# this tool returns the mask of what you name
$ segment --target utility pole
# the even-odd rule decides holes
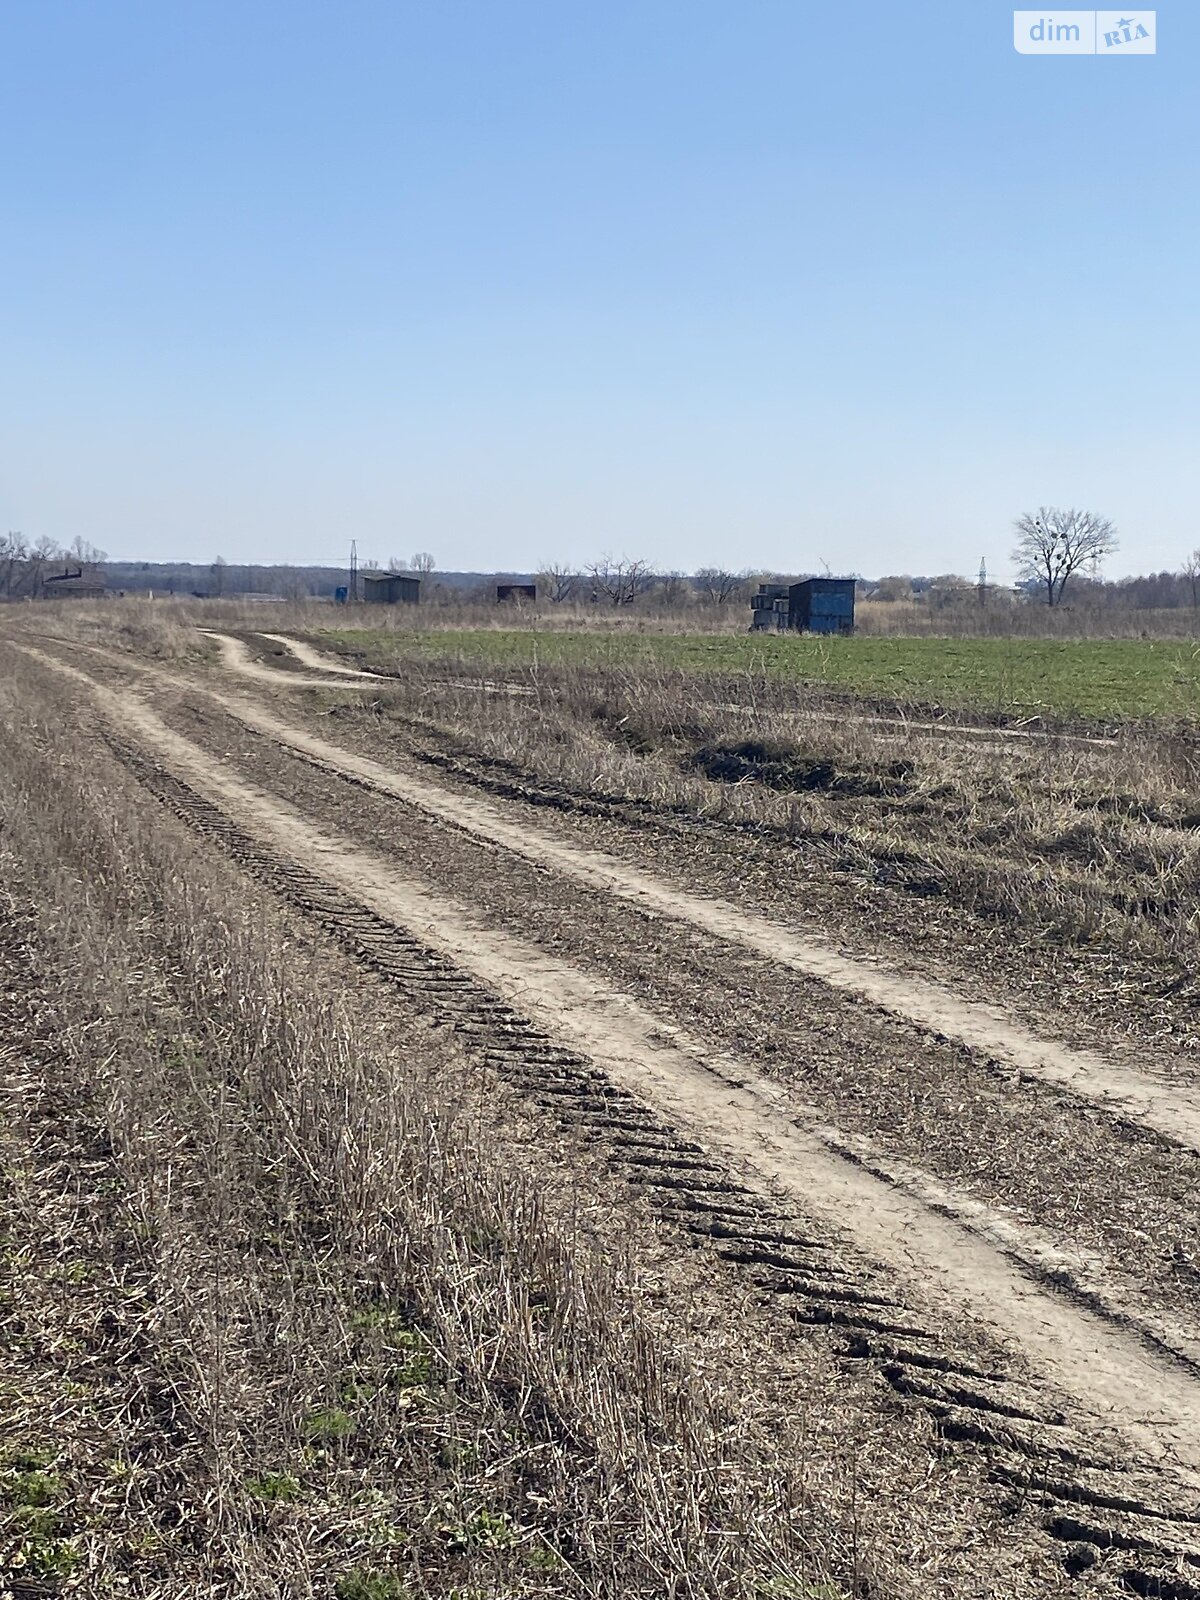
[[[352,539],[350,551],[349,586],[349,596],[351,603],[356,603],[358,599],[358,561],[356,541]]]

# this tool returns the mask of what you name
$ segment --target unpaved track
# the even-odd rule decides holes
[[[505,816],[498,807],[351,753],[285,721],[273,712],[217,691],[210,691],[221,706],[244,724],[336,772],[349,775],[472,834],[599,890],[702,929],[865,1001],[938,1036],[954,1039],[987,1057],[1082,1096],[1114,1116],[1149,1129],[1189,1150],[1200,1152],[1200,1102],[1186,1091],[1089,1052],[1040,1037],[998,1008],[966,1002],[940,986],[854,958],[723,901],[703,899],[609,855],[579,847]],[[254,677],[291,685],[297,678],[263,668]],[[238,660],[250,659],[243,645]]]
[[[712,1054],[617,991],[513,937],[490,929],[467,909],[436,895],[235,776],[137,701],[103,688],[78,670],[41,658],[91,688],[105,715],[265,846],[298,861],[390,923],[412,930],[464,971],[473,974],[617,1084],[632,1089],[711,1151],[731,1162],[763,1189],[785,1190],[831,1234],[841,1235],[909,1280],[915,1299],[928,1296],[1000,1331],[1100,1431],[1115,1426],[1141,1456],[1180,1465],[1200,1487],[1200,1380],[1193,1370],[1149,1349],[1135,1336],[1057,1295],[956,1223],[834,1153],[815,1130],[798,1126],[783,1093],[742,1062]]]
[[[705,1041],[707,1053],[729,1052],[784,1089],[793,1111],[831,1147],[989,1240],[1035,1275],[1199,1364],[1196,1316],[1200,1298],[1178,1268],[1200,1257],[1200,1157],[1097,1112],[1090,1102],[1030,1078],[1014,1083],[1014,1074],[806,977],[730,946],[686,923],[644,914],[632,903],[590,889],[276,744],[196,697],[164,703],[161,714],[175,731],[305,815],[318,826],[388,860],[394,869],[477,911],[492,929],[521,936],[638,1000],[643,1007]]]
[[[257,635],[283,647],[306,669],[339,676],[371,679],[382,686],[395,681],[395,675],[382,674],[347,666],[303,642],[284,635],[262,633]],[[207,636],[224,641],[222,647],[224,664],[239,674],[253,676],[262,681],[261,668],[242,641],[209,630]],[[480,680],[467,680],[461,685],[482,693],[508,697],[529,697],[536,691],[525,686]],[[313,680],[306,680],[305,686],[314,687],[319,685]]]
[[[231,636],[204,630],[200,632],[216,642],[222,663],[237,674],[257,682],[283,688],[361,689],[367,685],[355,680],[369,676],[347,670],[343,673],[336,673],[319,663],[323,677],[306,677],[298,673],[285,673],[274,670],[257,661],[244,642]]]
[[[260,637],[284,648],[307,669],[337,676],[382,681],[379,675],[363,669],[351,667],[318,651],[307,643],[274,633],[259,633]],[[228,637],[209,632],[209,637],[220,638]]]
[[[1157,1595],[1162,1600],[1198,1600],[1200,1460],[1197,1371],[1046,1282],[1053,1258],[1022,1272],[1008,1256],[1002,1236],[992,1244],[941,1214],[949,1199],[921,1174],[863,1171],[858,1138],[795,1120],[799,1108],[734,1055],[718,1056],[629,996],[509,933],[526,919],[486,922],[400,866],[354,844],[340,808],[313,811],[304,800],[303,767],[295,767],[302,813],[238,775],[266,770],[275,789],[284,755],[270,756],[227,728],[210,754],[123,690],[115,695],[72,667],[45,661],[96,692],[125,761],[164,803],[439,1020],[463,1030],[482,1066],[508,1080],[591,1145],[606,1144],[615,1181],[637,1185],[666,1223],[732,1264],[804,1328],[821,1327],[849,1369],[869,1370],[909,1408],[923,1408],[943,1440],[985,1453],[985,1471],[1060,1544],[1074,1578],[1035,1592]],[[189,709],[184,725],[205,743],[220,722]],[[137,668],[140,677],[195,693],[197,682]],[[1005,1344],[1032,1363],[1033,1374],[1003,1357]],[[971,1594],[1000,1596],[991,1579]],[[882,1265],[864,1268],[862,1251]]]

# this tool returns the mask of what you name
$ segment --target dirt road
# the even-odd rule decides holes
[[[1193,1163],[1200,1146],[1200,1101],[1126,1064],[1042,1038],[1029,1022],[863,962],[724,901],[702,898],[645,868],[422,775],[345,750],[270,703],[207,680],[148,670],[146,699],[106,688],[103,669],[74,666],[50,652],[41,657],[89,691],[138,773],[177,811],[384,970],[396,945],[424,952],[430,1005],[451,1007],[492,1067],[559,1108],[567,1122],[617,1135],[618,1159],[664,1195],[667,1212],[703,1203],[704,1226],[727,1226],[762,1291],[787,1298],[801,1321],[829,1326],[907,1402],[928,1407],[944,1437],[990,1448],[998,1471],[1044,1499],[1048,1528],[1066,1542],[1130,1551],[1126,1593],[1194,1595],[1182,1574],[1200,1564],[1193,1512],[1200,1487],[1200,1350],[1190,1306],[1153,1277],[1143,1279],[1103,1173],[1132,1145],[1120,1175],[1133,1208],[1197,1226]],[[833,1061],[806,1075],[802,1058],[777,1066],[686,995],[702,988],[746,1017],[790,994],[798,1015],[815,1000],[857,1015],[884,1096],[927,1074],[924,1096],[962,1094],[965,1135],[956,1166],[929,1142],[853,1112],[855,1100],[830,1095]],[[1076,1180],[1075,1208],[1105,1219],[1098,1234],[1064,1208],[980,1180],[992,1139],[1018,1143],[1012,1171],[1043,1161],[1037,1127],[1046,1128],[1045,1165],[1060,1161]],[[249,651],[222,646],[224,663],[256,689],[331,685],[318,660],[301,661],[311,678],[249,662]],[[787,1247],[773,1248],[746,1218],[780,1214],[792,1218]],[[1164,1201],[1147,1173],[1183,1179]],[[806,1037],[799,1023],[792,1041],[798,1059]]]

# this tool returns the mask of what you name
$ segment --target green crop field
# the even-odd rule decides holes
[[[1021,639],[958,639],[856,636],[848,639],[789,636],[639,634],[490,629],[421,631],[341,629],[324,631],[323,640],[336,647],[364,652],[368,662],[392,671],[405,659],[463,658],[496,668],[579,665],[635,668],[656,665],[708,673],[751,674],[823,686],[907,705],[934,706],[1021,718],[1039,716],[1082,718],[1100,722],[1145,718],[1200,724],[1200,645],[1175,640],[1057,641]]]

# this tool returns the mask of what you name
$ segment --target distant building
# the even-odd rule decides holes
[[[359,574],[363,587],[364,602],[387,604],[404,603],[419,604],[421,582],[420,578],[406,573],[363,571]]]
[[[751,631],[803,631],[844,634],[853,633],[856,580],[851,578],[812,578],[793,583],[762,583],[750,602],[752,611]]]
[[[536,602],[537,594],[536,584],[516,583],[502,583],[497,585],[496,598],[498,603],[516,603],[525,602],[532,603]]]
[[[81,567],[72,568],[64,565],[63,572],[42,576],[42,594],[46,599],[77,598],[95,598],[104,596],[107,592],[106,582],[103,574],[95,570],[85,573]]]
[[[826,633],[851,634],[854,629],[856,579],[850,578],[830,578],[823,577],[804,580],[789,587],[788,629]]]

